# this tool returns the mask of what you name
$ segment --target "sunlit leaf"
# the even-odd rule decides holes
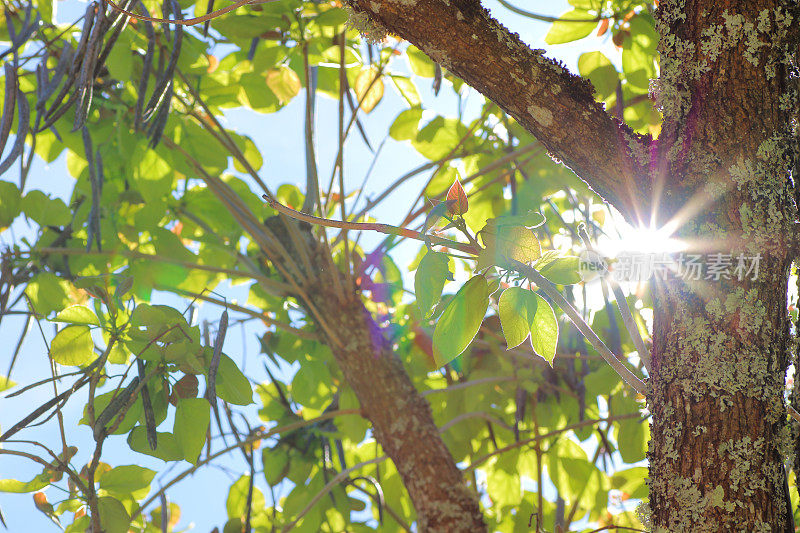
[[[43,488],[49,484],[50,480],[50,476],[45,473],[37,476],[29,482],[24,482],[13,479],[0,479],[0,492],[17,493],[23,493],[34,492]]]
[[[253,394],[252,387],[249,381],[239,369],[232,359],[226,355],[222,353],[217,375],[216,392],[218,397],[230,403],[238,405],[248,405],[253,402]]]
[[[428,78],[434,77],[435,71],[435,65],[431,59],[423,52],[414,46],[409,46],[406,52],[412,70],[416,75]]]
[[[287,103],[297,95],[301,88],[301,81],[295,71],[285,65],[269,71],[266,76],[266,81],[267,85],[282,103]]]
[[[434,330],[433,339],[434,358],[437,366],[442,366],[461,354],[467,348],[478,331],[483,320],[489,302],[488,284],[486,278],[481,275],[476,275],[464,284],[454,297],[450,301],[439,319]]]
[[[585,37],[591,34],[594,29],[597,25],[597,20],[584,9],[576,8],[561,15],[558,21],[554,22],[544,39],[547,44],[558,44],[571,42]],[[587,20],[587,22],[579,22],[583,20]]]
[[[448,207],[448,211],[453,215],[462,215],[466,213],[469,207],[469,202],[466,194],[459,180],[455,180],[448,191],[446,198],[446,202]]]
[[[98,326],[100,325],[99,320],[96,315],[91,309],[84,305],[75,305],[69,307],[58,313],[56,315],[52,320],[58,322],[63,322],[78,325],[93,325]]]
[[[88,363],[93,353],[93,343],[89,327],[84,326],[67,326],[59,331],[51,342],[51,346],[50,355],[57,363],[68,366],[81,366]]]
[[[498,307],[503,332],[507,341],[508,348],[516,347],[530,337],[530,343],[535,352],[546,360],[552,366],[555,355],[558,336],[558,324],[553,310],[547,302],[533,291],[516,287],[512,287],[505,290],[500,297]]]
[[[418,107],[415,107],[402,111],[396,118],[389,129],[389,133],[392,138],[399,141],[408,140],[415,138],[419,130],[419,125],[422,115],[422,109]]]
[[[69,223],[71,219],[71,214],[70,210],[64,202],[59,198],[49,198],[46,194],[39,190],[32,190],[26,194],[22,200],[22,207],[28,217],[35,221],[42,226],[61,226]]]
[[[11,222],[21,213],[21,196],[19,190],[16,185],[7,181],[0,181],[0,232],[11,224]]]
[[[358,99],[361,104],[360,109],[368,114],[382,99],[384,92],[384,85],[378,71],[374,66],[361,71],[355,80],[354,87],[355,92]]]
[[[425,316],[439,300],[441,296],[442,290],[447,280],[452,280],[452,269],[451,265],[452,261],[447,255],[431,251],[428,251],[421,260],[415,274],[415,292],[417,299],[417,304],[422,315]]]

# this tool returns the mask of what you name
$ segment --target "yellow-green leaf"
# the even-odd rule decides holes
[[[516,287],[512,287],[504,291],[499,300],[498,309],[502,328],[509,349],[520,345],[526,338],[530,337],[531,345],[535,352],[546,360],[551,366],[555,355],[558,333],[558,324],[553,310],[545,300],[532,291]]]
[[[360,109],[368,113],[379,103],[383,96],[384,92],[384,85],[378,71],[374,66],[361,71],[356,78],[354,85],[354,89],[358,98],[359,102],[361,102]]]
[[[438,321],[433,334],[433,346],[434,358],[437,366],[441,366],[453,360],[467,348],[478,331],[485,315],[489,300],[489,292],[488,283],[485,277],[481,275],[477,275],[464,284],[454,297],[449,302]]]
[[[99,481],[99,487],[109,492],[123,496],[128,495],[132,492],[149,487],[156,473],[155,471],[136,465],[122,465],[113,468],[109,471],[103,474]]]
[[[571,42],[588,36],[594,29],[597,25],[597,20],[584,9],[574,9],[561,15],[558,21],[554,22],[552,26],[545,37],[545,42],[549,44],[558,44]],[[587,20],[587,22],[582,22],[582,20]]]
[[[417,304],[421,314],[425,316],[440,299],[443,287],[448,279],[453,280],[452,276],[451,265],[452,261],[447,255],[429,250],[422,258],[415,274],[415,292],[417,299]]]
[[[280,66],[281,67],[269,71],[266,76],[266,81],[267,85],[282,103],[287,103],[298,94],[301,88],[301,81],[298,75],[290,68],[286,66]]]
[[[57,313],[53,321],[68,323],[76,325],[92,325],[99,326],[100,324],[96,314],[88,307],[84,305],[73,305]]]
[[[68,366],[80,366],[86,364],[91,357],[93,350],[93,342],[91,337],[90,330],[87,326],[68,326],[58,332],[52,342],[50,352],[51,356],[57,363]]]

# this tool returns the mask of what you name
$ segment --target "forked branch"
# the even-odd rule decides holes
[[[624,125],[612,118],[594,98],[591,84],[578,76],[572,75],[562,65],[544,56],[542,50],[533,50],[498,22],[475,0],[426,0],[406,1],[382,0],[346,0],[355,11],[367,14],[372,22],[416,45],[435,61],[499,105],[540,141],[551,154],[561,160],[593,189],[631,221],[636,221],[650,200],[647,168],[630,154],[646,150],[645,142]]]

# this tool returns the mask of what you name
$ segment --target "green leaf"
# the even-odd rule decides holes
[[[419,76],[430,78],[434,77],[435,73],[435,64],[426,54],[414,46],[409,46],[406,52],[412,71]]]
[[[649,424],[641,421],[637,418],[632,418],[618,421],[618,429],[616,433],[616,437],[619,451],[622,458],[626,463],[635,463],[644,459],[646,454],[648,442],[650,437]]]
[[[435,363],[440,367],[449,362],[465,351],[478,331],[485,315],[489,300],[488,282],[484,276],[476,275],[464,284],[454,297],[450,301],[436,324],[433,336],[433,347]]]
[[[519,504],[521,496],[521,482],[519,474],[515,471],[509,472],[496,464],[487,474],[486,480],[488,493],[493,505],[496,505],[498,509],[511,505]]]
[[[593,31],[597,24],[594,16],[584,9],[578,9],[576,8],[561,15],[558,21],[554,22],[552,26],[545,37],[546,44],[559,44],[571,42],[586,37]],[[587,20],[587,22],[578,22],[581,20]]]
[[[244,518],[246,512],[250,481],[250,476],[246,475],[239,478],[230,488],[226,504],[226,510],[229,518]],[[254,487],[252,497],[251,508],[254,512],[266,508],[266,501],[262,492],[256,487]]]
[[[626,494],[630,498],[634,498],[638,499],[647,497],[648,489],[645,481],[648,476],[648,471],[647,467],[634,467],[618,471],[611,476],[610,481],[612,488],[619,490]]]
[[[446,118],[437,116],[421,129],[412,143],[415,149],[422,155],[428,159],[433,160],[437,160],[443,158],[458,146],[467,133],[467,128],[461,121],[455,118]],[[471,143],[467,142],[461,148],[469,149]],[[446,185],[449,186],[452,181]]]
[[[389,135],[394,139],[398,141],[411,140],[417,136],[419,129],[419,125],[422,115],[422,109],[419,107],[413,107],[403,111],[396,117],[389,130]]]
[[[156,203],[171,194],[173,179],[175,171],[171,164],[155,150],[150,149],[147,139],[142,139],[135,147],[128,163],[130,167],[130,177],[146,202]]]
[[[175,435],[171,433],[161,432],[157,432],[157,446],[156,450],[152,450],[148,444],[145,427],[141,426],[136,426],[130,433],[127,439],[129,445],[131,449],[137,452],[158,458],[164,461],[177,461],[183,459],[184,455]]]
[[[391,79],[399,93],[407,102],[410,107],[420,106],[421,102],[421,99],[417,89],[413,81],[407,77],[396,75],[391,75]]]
[[[553,310],[548,303],[535,292],[517,287],[513,287],[505,290],[500,297],[498,306],[502,329],[509,349],[518,346],[530,336],[531,345],[535,352],[546,360],[551,366],[555,355],[558,333],[558,324]]]
[[[552,254],[547,257],[542,257],[534,266],[543,276],[554,283],[562,285],[570,285],[580,282],[582,278],[579,272],[580,259],[574,256],[558,257],[557,254]]]
[[[122,465],[113,468],[109,471],[104,473],[100,479],[99,486],[109,492],[122,496],[128,495],[132,492],[149,487],[156,473],[155,471],[136,465]]]
[[[85,514],[75,519],[73,523],[68,526],[64,529],[64,533],[84,533],[87,531],[91,530],[91,520],[89,515]]]
[[[217,375],[216,392],[218,397],[230,403],[238,405],[248,405],[253,403],[253,392],[252,387],[249,381],[239,369],[232,359],[222,353]]]
[[[108,496],[98,498],[98,508],[100,516],[100,522],[105,533],[127,533],[130,523],[130,516],[122,503],[115,498]]]
[[[266,76],[266,83],[269,88],[278,98],[284,104],[289,102],[298,94],[302,86],[300,78],[294,70],[284,65],[275,69],[271,69]]]
[[[59,312],[51,321],[69,323],[78,325],[93,325],[98,326],[100,325],[99,320],[94,312],[89,307],[82,305],[73,305]]]
[[[602,52],[596,51],[581,54],[578,61],[578,68],[581,76],[588,78],[593,85],[599,97],[604,100],[616,92],[619,80],[619,75],[616,69],[611,62]]]
[[[194,464],[197,460],[205,442],[210,419],[210,403],[203,398],[184,398],[178,401],[173,431],[185,459]]]
[[[34,492],[42,489],[50,483],[50,474],[44,473],[37,476],[28,482],[24,482],[13,479],[0,479],[0,492],[15,493],[23,493]]]
[[[61,226],[69,224],[72,215],[70,210],[64,202],[60,198],[51,199],[43,192],[39,190],[32,190],[26,194],[22,201],[22,207],[28,217],[32,219],[41,226]]]
[[[55,0],[38,0],[37,4],[38,12],[41,16],[45,22],[55,22],[54,17],[56,13],[56,7]]]
[[[51,343],[50,356],[58,363],[67,366],[81,366],[89,362],[93,352],[93,343],[89,327],[83,326],[67,326],[58,332]]]
[[[43,272],[34,276],[28,284],[25,290],[26,295],[30,298],[34,311],[43,315],[47,315],[53,311],[62,309],[67,306],[68,302],[67,292],[69,289],[69,284],[65,281],[60,279],[52,273],[48,272]]]
[[[524,226],[506,225],[498,223],[498,219],[490,219],[479,233],[485,248],[480,252],[476,268],[479,271],[493,265],[505,265],[505,258],[512,259],[525,263],[529,263],[541,257],[541,247],[538,239],[532,230]]]
[[[123,82],[130,80],[133,68],[133,53],[131,47],[131,33],[122,31],[119,36],[117,41],[112,48],[105,63],[112,77]]]
[[[421,260],[415,275],[415,292],[417,299],[417,304],[422,315],[426,316],[433,307],[440,299],[443,288],[447,280],[453,280],[451,265],[452,261],[447,255],[429,250]]]
[[[637,16],[630,20],[631,28],[631,34],[623,39],[622,65],[627,81],[631,86],[646,91],[649,87],[649,80],[656,77],[655,59],[656,47],[658,40],[658,36],[653,27],[645,17]]]
[[[5,181],[0,181],[0,232],[8,227],[21,212],[21,197],[20,192],[15,184]]]

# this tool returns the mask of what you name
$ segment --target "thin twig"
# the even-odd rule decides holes
[[[626,299],[618,283],[611,276],[606,276],[604,280],[607,282],[613,293],[625,327],[633,341],[642,362],[649,373],[650,371],[650,355],[639,330],[636,324]],[[582,223],[578,227],[578,233],[581,239],[588,250],[596,253],[590,239],[586,229],[586,225]]]
[[[479,250],[475,246],[450,240],[408,229],[392,226],[388,224],[376,223],[343,222],[301,213],[285,206],[276,200],[266,195],[262,195],[272,208],[292,218],[316,225],[359,231],[374,231],[389,235],[396,235],[443,246],[477,256]]]
[[[645,383],[630,370],[614,355],[585,321],[578,311],[564,298],[553,284],[532,267],[513,259],[506,258],[507,262],[518,272],[535,282],[567,315],[576,327],[608,363],[637,393],[645,395],[646,388]]]

